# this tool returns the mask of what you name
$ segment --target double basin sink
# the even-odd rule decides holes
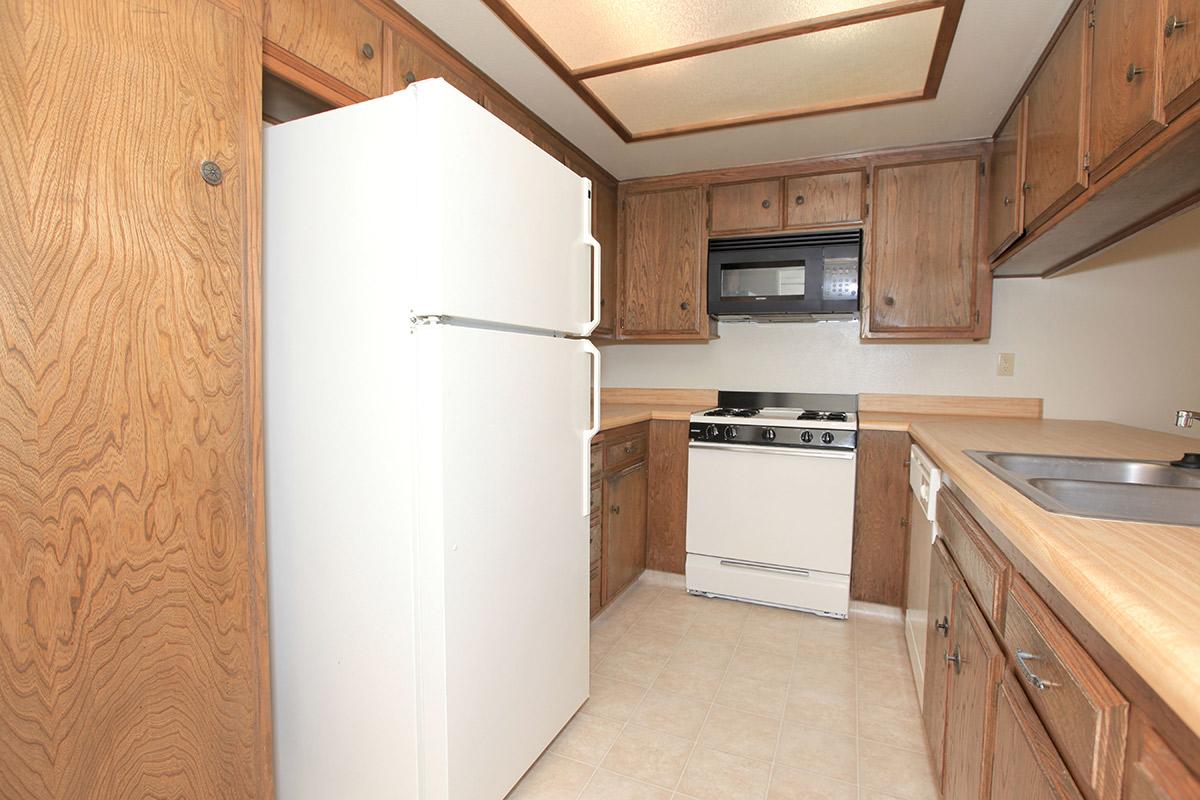
[[[965,451],[968,456],[1029,499],[1048,511],[1077,516],[1128,521],[1200,526],[1200,470],[1174,466],[1165,461],[1145,461],[978,451]]]

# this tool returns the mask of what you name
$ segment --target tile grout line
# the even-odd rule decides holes
[[[793,655],[792,665],[786,682],[783,707],[780,712],[779,731],[776,738],[776,742],[768,772],[767,791],[767,797],[769,798],[774,777],[775,769],[778,762],[780,745],[782,741],[783,729],[786,722],[787,705],[790,694],[792,682],[799,657],[799,652],[803,639],[803,633],[798,625],[798,640]]]

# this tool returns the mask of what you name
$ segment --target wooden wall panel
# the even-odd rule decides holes
[[[261,459],[257,397],[258,144],[261,91],[261,9],[255,1],[143,0],[136,4],[60,0],[52,3],[5,3],[0,11],[0,122],[6,145],[0,151],[0,339],[0,796],[7,798],[186,798],[200,800],[272,797],[261,529]],[[222,166],[225,181],[214,187],[202,181],[198,165],[208,158]]]
[[[689,423],[685,421],[654,420],[649,423],[649,497],[646,565],[648,569],[683,574],[686,556],[687,470],[688,464],[688,435]]]
[[[859,433],[857,456],[857,476],[855,506],[855,524],[851,573],[851,599],[899,607],[904,604],[908,546],[907,525],[909,487],[907,465],[910,443],[908,433],[866,430]]]

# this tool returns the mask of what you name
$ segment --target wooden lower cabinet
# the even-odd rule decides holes
[[[911,439],[906,432],[865,430],[860,432],[858,441],[852,565],[850,590],[852,599],[898,607],[904,604],[908,541],[908,511],[910,493],[908,467]]]
[[[646,560],[646,536],[647,484],[648,470],[644,460],[623,469],[605,480],[605,509],[609,522],[604,548],[605,571],[604,602],[608,603],[644,571]]]
[[[950,664],[946,659],[951,654],[949,637],[956,592],[961,591],[961,578],[945,546],[939,541],[934,546],[931,558],[927,622],[922,716],[930,750],[936,781],[940,787],[944,770],[944,758],[946,742],[946,710],[948,679]]]
[[[1200,777],[1189,771],[1187,767],[1143,717],[1135,714],[1130,738],[1123,800],[1200,800]]]
[[[649,465],[649,504],[647,514],[647,542],[646,567],[653,570],[680,574],[684,574],[686,555],[686,524],[687,502],[688,440],[689,423],[685,421],[655,420],[649,423],[648,461]]]
[[[1017,798],[1021,800],[1083,800],[1057,750],[1014,676],[1010,674],[1004,677],[997,690],[994,753],[990,786],[992,799]]]

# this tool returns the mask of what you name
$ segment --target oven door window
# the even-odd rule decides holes
[[[741,263],[726,263],[721,266],[721,301],[751,301],[777,298],[804,299],[806,290],[806,259],[789,259],[785,261]]]

